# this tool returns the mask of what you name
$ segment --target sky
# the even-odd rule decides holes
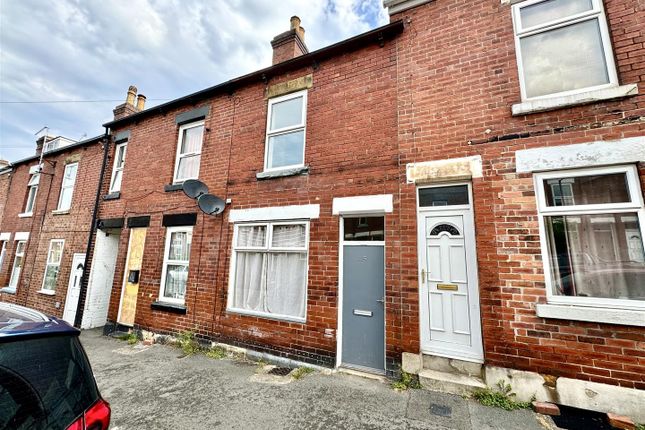
[[[388,17],[381,0],[52,0],[0,0],[0,158],[15,161],[35,154],[35,133],[47,125],[51,136],[61,135],[76,140],[103,134],[102,124],[112,119],[112,109],[124,101],[128,85],[134,85],[148,98],[147,108],[271,65],[271,38],[289,29],[289,17],[298,14],[306,31],[305,39],[310,52],[387,23]]]

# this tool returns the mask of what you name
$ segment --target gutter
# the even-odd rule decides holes
[[[329,58],[361,48],[370,43],[376,43],[383,47],[385,41],[393,39],[403,32],[404,26],[402,19],[389,24],[320,49],[277,64],[225,82],[139,112],[120,119],[108,122],[102,125],[113,129],[129,123],[136,122],[148,117],[165,113],[180,106],[193,104],[221,93],[232,94],[236,88],[259,82],[268,82],[270,78],[298,68],[309,66],[318,68],[320,62]]]
[[[97,229],[96,227],[102,186],[104,179],[110,145],[110,137],[109,128],[105,126],[104,143],[104,152],[102,164],[100,172],[92,216],[85,255],[85,261],[83,268],[79,295],[74,322],[74,327],[80,328],[82,321],[89,279],[88,280],[89,272],[88,268],[92,265],[89,260],[92,249],[92,245]]]

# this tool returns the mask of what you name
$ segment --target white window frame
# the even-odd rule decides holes
[[[308,90],[300,91],[269,99],[268,104],[266,129],[265,144],[264,171],[266,172],[286,170],[300,167],[304,167],[306,144],[306,129],[307,107],[307,100]],[[303,142],[302,159],[300,163],[284,166],[269,168],[269,139],[272,137],[294,132],[300,130],[303,132]],[[273,113],[273,105],[286,101],[302,97],[303,99],[303,104],[301,122],[298,124],[273,130],[270,129],[271,118]]]
[[[61,188],[60,190],[58,203],[56,211],[66,211],[70,210],[73,202],[75,184],[78,176],[79,162],[73,162],[75,163],[70,163],[65,166],[61,183]],[[65,179],[68,169],[74,166],[76,167],[76,172],[73,180],[71,185],[65,186]],[[63,198],[63,192],[67,189],[71,189],[71,196],[69,202],[69,207],[61,207],[62,202]]]
[[[10,278],[8,286],[6,289],[14,292],[16,291],[19,280],[22,273],[22,269],[24,266],[24,257],[26,249],[27,244],[27,240],[15,240],[15,249],[13,263],[11,267]],[[22,263],[20,271],[14,279],[14,272],[17,260],[18,257],[22,258]],[[18,254],[18,250],[20,243],[24,243],[24,247],[22,252]]]
[[[204,119],[198,121],[192,122],[181,125],[179,128],[178,138],[173,179],[173,184],[179,184],[190,179],[198,179],[201,166],[201,156],[204,143],[205,132],[206,132]],[[200,151],[194,152],[181,153],[182,140],[185,130],[200,126],[204,127]],[[180,160],[186,157],[195,156],[200,155],[200,161],[196,175],[180,179],[177,177]]]
[[[6,240],[0,240],[1,245],[0,250],[0,273],[2,270],[2,266],[3,266],[6,253],[7,244],[9,240],[8,239]]]
[[[512,14],[514,27],[515,47],[521,94],[522,101],[538,100],[572,95],[607,88],[618,87],[618,78],[614,58],[612,46],[602,0],[592,0],[592,9],[587,11],[523,29],[520,12],[522,8],[549,0],[528,0],[512,5]],[[609,83],[595,86],[532,97],[527,97],[526,92],[521,47],[519,42],[522,38],[594,19],[598,20],[606,66],[609,79]]]
[[[308,287],[309,259],[309,246],[310,224],[309,220],[303,219],[295,220],[280,220],[261,222],[242,222],[234,224],[234,229],[233,240],[231,248],[231,253],[229,276],[229,283],[227,303],[227,312],[270,319],[301,323],[305,323],[307,319]],[[303,318],[298,317],[237,308],[233,307],[233,300],[235,285],[235,279],[237,256],[237,252],[263,252],[268,254],[274,252],[285,252],[304,253],[306,262],[304,279],[305,285],[305,310]],[[293,247],[272,247],[273,227],[282,225],[305,225],[305,242],[304,247],[299,248]],[[251,246],[241,247],[237,245],[239,227],[253,227],[255,226],[266,226],[266,231],[265,242],[264,246]]]
[[[51,294],[55,292],[57,285],[54,285],[54,288],[46,288],[45,285],[47,270],[50,266],[57,266],[60,274],[60,268],[63,257],[65,240],[63,239],[51,239],[49,245],[45,267],[43,275],[43,279],[40,292]],[[60,261],[56,262],[51,262],[50,260],[52,249],[55,243],[61,243]],[[58,279],[57,277],[56,283],[58,283]]]
[[[27,199],[25,203],[24,211],[18,216],[32,216],[35,207],[38,190],[39,186],[40,178],[40,172],[36,172],[31,174],[29,179],[28,184],[34,180],[34,176],[38,174],[38,181],[32,185],[28,185]],[[33,198],[32,195],[32,190],[33,192]]]
[[[119,143],[115,145],[115,153],[111,179],[110,184],[109,193],[117,192],[121,190],[121,186],[123,179],[123,173],[125,165],[127,154],[127,146],[128,142],[127,141]],[[123,165],[120,167],[117,166],[118,160],[118,155],[121,148],[123,148]],[[121,172],[121,181],[118,187],[119,188],[115,187],[115,176],[117,172]]]
[[[188,271],[185,290],[184,299],[180,299],[164,297],[164,292],[166,284],[167,269],[169,265],[181,265],[187,267],[190,271],[190,254],[187,261],[179,260],[171,260],[168,258],[171,242],[172,233],[179,233],[184,232],[190,234],[192,238],[193,228],[193,226],[175,226],[166,228],[166,234],[164,251],[163,262],[158,301],[172,304],[185,305],[185,298],[188,291],[188,277],[190,273]],[[191,240],[191,253],[192,251],[192,239]]]
[[[553,293],[554,288],[546,229],[545,216],[570,215],[586,215],[614,213],[637,213],[641,234],[645,233],[645,211],[637,168],[633,165],[593,168],[570,170],[562,170],[551,172],[534,174],[534,185],[536,192],[542,261],[543,261],[547,301],[550,304],[611,308],[630,310],[636,309],[645,310],[645,301],[621,299],[569,296],[561,296]],[[548,179],[597,175],[615,174],[617,173],[625,173],[629,190],[631,202],[564,206],[547,206],[546,198],[543,186],[543,181]]]

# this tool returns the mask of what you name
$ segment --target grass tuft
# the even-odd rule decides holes
[[[137,343],[139,339],[138,340],[138,336],[133,331],[129,333],[118,336],[119,341],[120,340],[127,341],[128,345],[133,345]]]
[[[224,347],[215,346],[205,352],[205,355],[210,358],[219,360],[227,357],[227,351]]]
[[[497,389],[487,388],[475,391],[472,397],[483,405],[487,406],[496,407],[509,411],[523,409],[530,409],[532,406],[532,402],[518,402],[513,399],[517,395],[512,392],[512,388],[510,384],[506,384],[502,379],[497,384]]]
[[[305,376],[306,375],[314,372],[314,369],[307,367],[299,367],[291,372],[290,374],[293,379],[298,380]]]
[[[399,380],[392,383],[391,387],[396,390],[403,391],[410,389],[420,389],[421,387],[418,376],[413,374],[408,373],[402,370]]]
[[[636,430],[645,430],[645,423],[641,424],[636,424]]]
[[[186,356],[195,354],[200,351],[200,346],[195,337],[194,332],[186,331],[179,334],[179,346],[182,350]]]

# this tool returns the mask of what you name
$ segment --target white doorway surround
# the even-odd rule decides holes
[[[85,262],[85,254],[81,253],[78,253],[73,255],[67,292],[63,316],[63,320],[73,326],[77,310],[83,273]]]
[[[474,224],[472,208],[471,183],[455,183],[417,188],[420,302],[421,349],[424,354],[479,363],[483,363],[483,354]]]

